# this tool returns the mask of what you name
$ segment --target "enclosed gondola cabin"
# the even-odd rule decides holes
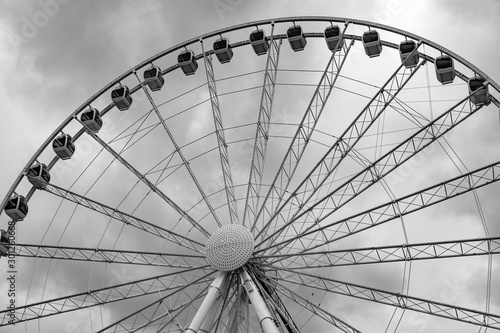
[[[157,91],[161,89],[164,84],[164,79],[158,66],[154,66],[144,71],[144,81],[152,91]]]
[[[251,33],[249,39],[252,47],[254,51],[257,55],[262,55],[266,54],[269,48],[269,44],[267,40],[266,39],[265,32],[261,29],[257,29]]]
[[[54,151],[61,159],[66,160],[71,158],[75,151],[75,146],[70,135],[66,134],[61,134],[53,140],[52,145]]]
[[[27,177],[30,183],[34,186],[39,189],[44,188],[46,184],[50,182],[50,174],[46,165],[42,163],[37,163],[29,169],[27,173]]]
[[[330,26],[325,29],[324,34],[325,40],[328,48],[333,52],[341,50],[341,49],[343,45],[343,34],[340,29],[338,25],[333,25],[335,26]]]
[[[14,221],[20,221],[24,219],[28,213],[28,206],[24,197],[22,196],[14,195],[7,203],[5,207],[5,213]]]
[[[362,39],[365,51],[365,52],[370,58],[379,56],[382,50],[382,46],[379,34],[376,30],[369,30],[363,33]]]
[[[187,50],[178,55],[178,63],[185,75],[190,76],[188,75],[193,75],[196,71],[198,67],[197,61],[196,61],[194,53],[190,50]]]
[[[480,77],[476,76],[469,79],[468,84],[469,90],[469,94],[473,94],[468,98],[474,105],[480,105],[487,104],[489,96],[488,91],[488,87],[483,84],[487,81]],[[475,92],[474,94],[471,93]]]
[[[287,31],[287,37],[291,47],[295,52],[300,51],[302,51],[305,47],[307,43],[307,42],[302,29],[299,25],[295,25],[290,27]]]
[[[81,116],[81,122],[92,131],[96,133],[100,130],[103,124],[103,122],[98,110],[94,108],[89,108],[89,109],[83,112]]]
[[[417,47],[417,44],[412,40],[405,40],[400,43],[399,48],[400,57],[402,62],[406,68],[409,68],[417,66],[419,59],[418,51],[416,51]]]
[[[116,107],[121,111],[128,110],[131,105],[133,101],[133,100],[128,87],[120,85],[120,86],[113,90],[111,94],[112,100]]]
[[[454,81],[455,76],[455,72],[453,60],[449,55],[443,55],[436,58],[434,63],[435,67],[436,74],[438,81],[444,84],[450,83]]]
[[[231,60],[233,56],[233,52],[227,38],[220,38],[214,42],[213,47],[215,54],[220,62],[221,63],[227,63]]]
[[[6,244],[10,243],[7,231],[3,230],[1,230],[0,233],[0,243],[2,243]],[[9,246],[0,244],[0,257],[3,256],[7,256],[9,251]]]

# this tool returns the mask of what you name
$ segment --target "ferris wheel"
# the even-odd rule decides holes
[[[500,252],[500,230],[497,226],[500,162],[498,113],[500,86],[481,70],[453,52],[425,38],[379,23],[339,17],[288,17],[251,22],[211,32],[166,49],[125,72],[89,98],[60,125],[28,161],[2,202],[0,262],[9,262],[7,276],[16,276],[14,306],[1,310],[0,326],[14,325],[19,331],[72,330],[99,332],[305,332],[309,330],[336,332],[384,331],[417,332],[446,328],[450,331],[500,329],[500,314],[494,262]]]

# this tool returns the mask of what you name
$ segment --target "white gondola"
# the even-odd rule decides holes
[[[196,61],[194,53],[190,50],[187,50],[178,55],[178,63],[185,75],[193,75],[196,71],[198,67],[197,61]]]
[[[302,51],[305,47],[307,43],[307,42],[302,29],[299,25],[292,25],[287,31],[287,37],[291,47],[295,52],[300,51]]]
[[[371,58],[379,56],[382,50],[382,46],[379,34],[376,30],[369,30],[363,33],[362,39],[365,51],[366,54]]]
[[[5,207],[5,213],[14,221],[20,221],[24,219],[28,213],[28,206],[23,196],[14,195],[7,203]]]
[[[50,174],[46,165],[42,163],[37,163],[31,167],[28,171],[27,173],[27,177],[30,183],[34,186],[39,189],[44,188],[46,184],[50,182]]]
[[[343,34],[340,29],[338,25],[334,25],[327,27],[324,32],[324,35],[327,46],[332,52],[341,50],[341,49],[343,45]]]
[[[66,160],[71,158],[75,151],[75,146],[70,135],[66,134],[61,134],[53,140],[52,145],[54,151],[61,159]]]
[[[418,51],[412,52],[417,49],[417,44],[412,40],[405,40],[400,43],[399,48],[400,56],[401,60],[405,67],[409,68],[417,66],[419,59]]]
[[[483,84],[487,81],[480,76],[476,76],[469,79],[468,84],[469,90],[469,94],[474,93],[469,98],[473,104],[478,105],[488,104],[488,100],[489,96],[488,91],[488,87]]]
[[[133,100],[128,87],[120,85],[120,86],[114,89],[111,94],[112,100],[116,107],[121,111],[128,110],[131,105],[133,101]]]
[[[152,91],[157,91],[161,89],[164,84],[164,79],[158,66],[154,66],[149,69],[145,70],[144,75],[144,80],[145,82]]]
[[[254,51],[257,55],[262,55],[266,54],[269,48],[269,44],[267,40],[266,39],[265,32],[261,29],[257,29],[251,33],[249,39]]]
[[[1,230],[0,233],[0,243],[8,243],[6,244],[10,243],[8,235],[8,232],[4,230]],[[9,251],[9,246],[7,245],[2,245],[0,244],[0,257],[3,256],[7,256]]]
[[[450,83],[454,81],[455,76],[455,72],[453,60],[449,55],[443,55],[436,58],[434,63],[435,67],[436,74],[438,81],[444,84]]]
[[[220,62],[221,63],[225,63],[229,62],[232,58],[233,56],[233,52],[230,45],[229,40],[226,38],[220,38],[214,42],[213,47],[215,54]]]
[[[97,109],[90,107],[88,110],[84,111],[81,115],[81,122],[91,130],[96,133],[100,130],[103,124],[102,118],[100,117],[99,112]]]

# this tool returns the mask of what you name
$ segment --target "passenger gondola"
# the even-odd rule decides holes
[[[417,66],[419,59],[418,51],[412,52],[417,49],[417,44],[412,40],[406,40],[402,42],[401,42],[399,46],[400,58],[405,67],[409,68]]]
[[[233,52],[227,38],[222,38],[221,36],[221,38],[215,41],[213,45],[213,47],[215,54],[220,62],[221,63],[225,63],[229,62],[232,58],[233,56]]]
[[[121,111],[128,110],[133,101],[133,100],[128,87],[120,85],[120,86],[114,89],[111,94],[112,100],[116,107]]]
[[[324,36],[326,41],[327,46],[332,52],[341,50],[341,49],[343,45],[343,34],[338,25],[334,25],[327,27],[324,32]]]
[[[61,159],[66,160],[71,158],[75,151],[75,146],[70,135],[66,134],[61,134],[53,140],[52,144],[54,152],[58,155]]]
[[[23,196],[19,196],[15,194],[7,203],[5,207],[5,213],[14,221],[20,221],[24,219],[28,213],[28,206],[24,197]]]
[[[249,39],[254,51],[257,55],[262,55],[266,54],[269,48],[269,44],[267,40],[266,39],[265,32],[261,29],[257,29],[251,33]]]
[[[46,184],[50,182],[50,174],[46,165],[42,163],[37,163],[31,167],[28,171],[27,173],[27,177],[30,183],[34,186],[39,189],[44,188]]]
[[[434,63],[435,67],[436,74],[438,81],[444,84],[450,83],[454,81],[455,76],[455,72],[453,60],[449,55],[443,55],[436,58]]]
[[[90,108],[82,113],[81,118],[81,122],[91,130],[96,133],[100,130],[103,124],[102,118],[101,118],[98,110],[94,108],[90,107]]]
[[[152,91],[157,91],[161,89],[164,84],[164,79],[158,66],[154,66],[144,71],[144,80],[145,82]]]
[[[197,61],[196,61],[194,53],[190,50],[187,50],[178,55],[178,63],[185,75],[193,75],[196,71],[198,67]]]
[[[291,47],[295,52],[300,51],[302,51],[305,47],[307,43],[305,36],[302,29],[299,25],[292,25],[287,31],[287,37]]]
[[[368,30],[363,34],[362,39],[365,50],[365,53],[371,58],[379,56],[382,50],[382,46],[379,34],[376,30]]]
[[[10,244],[8,232],[4,230],[1,230],[0,233],[0,243],[4,243],[5,245],[0,244],[0,257],[3,256],[7,256],[9,252],[9,248],[11,248],[7,245],[5,244]]]
[[[487,81],[480,76],[476,76],[469,79],[468,84],[469,90],[469,94],[473,94],[468,99],[477,106],[489,103],[488,102],[488,87],[483,84]],[[471,93],[475,92],[474,94]]]

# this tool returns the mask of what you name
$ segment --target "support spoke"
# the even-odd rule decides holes
[[[197,268],[187,269],[154,277],[94,290],[84,292],[68,296],[52,299],[15,308],[15,323],[36,319],[86,308],[120,301],[161,292],[173,291],[172,294],[196,284],[208,283],[210,279],[209,277],[214,271],[206,267],[204,268]],[[2,310],[0,313],[0,326],[11,324],[10,322],[9,310]],[[191,272],[196,273],[196,271],[203,272],[203,276],[194,280],[185,279]]]
[[[131,171],[138,178],[143,182],[154,192],[159,196],[181,215],[181,218],[185,218],[189,223],[207,237],[211,236],[208,231],[204,229],[201,225],[190,216],[180,207],[166,195],[157,187],[150,181],[141,173],[136,169],[119,154],[115,151],[99,137],[90,129],[82,124],[89,135],[93,138],[104,148],[112,155],[121,163]],[[181,154],[179,150],[177,151]]]
[[[309,247],[300,252],[306,252],[331,243],[337,240],[390,221],[450,199],[496,182],[500,180],[500,161],[487,166],[464,174],[441,183],[376,207],[356,214],[344,219],[330,223],[303,233],[295,237],[276,244],[277,247],[283,247],[299,238],[304,238],[315,239],[325,230],[329,230],[329,238],[316,244],[311,243]]]
[[[483,105],[476,106],[469,103],[469,96],[467,96],[451,108],[434,120],[427,124],[407,139],[402,142],[370,165],[330,192],[311,206],[306,210],[297,215],[286,224],[279,228],[272,237],[274,242],[281,233],[295,223],[300,223],[301,229],[297,234],[301,235],[319,224],[338,209],[347,203],[355,197],[387,175],[399,166],[451,130],[460,123],[482,108]],[[316,207],[323,203],[326,209],[320,208],[318,214],[314,214]],[[306,244],[305,248],[310,248]],[[268,248],[259,250],[263,251]]]
[[[292,178],[305,151],[330,95],[344,64],[354,40],[348,45],[344,45],[340,51],[333,53],[323,73],[300,124],[282,161],[279,169],[255,219],[253,228],[258,236],[262,228],[271,216],[275,215],[281,203]],[[270,210],[265,206],[269,199],[272,206],[277,208]],[[259,219],[261,224],[257,224]]]
[[[380,263],[431,259],[500,254],[500,237],[487,237],[489,238],[461,240],[395,245],[353,249],[343,250],[336,250],[315,252],[297,253],[256,257],[256,259],[265,259],[270,264],[279,262],[281,266],[294,270],[340,266]]]
[[[134,72],[135,76],[142,86],[143,90],[147,97],[162,125],[165,131],[168,135],[171,141],[175,148],[175,150],[178,154],[191,177],[202,197],[205,203],[209,209],[214,219],[220,228],[222,225],[218,217],[202,187],[190,166],[189,161],[185,157],[180,147],[177,143],[172,133],[168,127],[158,108],[151,95],[146,87],[146,84],[142,83],[137,74],[137,72]]]
[[[214,120],[215,132],[217,139],[218,146],[226,195],[228,205],[230,221],[232,224],[239,222],[232,175],[229,160],[230,162],[223,126],[219,100],[216,87],[214,71],[212,61],[212,56],[205,53],[203,46],[203,40],[200,40],[201,43],[207,78],[207,84],[210,96],[212,111]]]
[[[305,273],[299,273],[281,269],[281,276],[277,278],[284,283],[290,283],[302,286],[313,285],[318,289],[326,292],[344,295],[404,309],[455,320],[462,322],[478,325],[494,329],[500,329],[500,316],[495,314],[469,309],[448,304],[388,291],[359,285]]]
[[[81,261],[101,262],[117,264],[149,265],[159,267],[182,268],[200,268],[208,266],[204,255],[174,254],[155,252],[131,251],[120,250],[83,248],[78,247],[21,244],[15,243],[15,257],[24,257]],[[10,247],[10,244],[0,243],[3,246]]]
[[[274,24],[272,24],[270,46],[267,55],[267,59],[258,118],[257,127],[254,144],[247,191],[243,219],[243,225],[251,226],[257,213],[265,161],[271,116],[275,89],[280,50],[282,39],[276,40],[274,37]]]
[[[336,327],[342,331],[348,333],[358,333],[362,332],[353,327],[335,316],[319,306],[311,302],[289,289],[279,284],[276,289],[276,290],[296,304],[301,305],[305,309],[309,311],[314,316],[316,316],[324,320],[328,323]]]
[[[98,202],[75,193],[52,184],[46,184],[43,190],[87,208],[88,208],[126,224],[168,240],[183,247],[193,250],[199,253],[204,253],[204,245],[196,241],[151,223],[145,221],[139,218]]]
[[[292,220],[294,220],[301,211],[304,204],[308,202],[332,174],[357,143],[396,97],[403,88],[418,70],[425,62],[425,59],[414,69],[408,69],[401,64],[393,74],[379,90],[351,124],[337,140],[317,164],[277,211],[271,217],[267,222],[261,233],[269,228],[273,222],[275,226],[281,226],[270,235],[264,238],[257,246],[261,246],[264,243],[269,244],[273,243],[282,232],[290,227],[285,212],[296,207],[300,207],[293,215]]]

